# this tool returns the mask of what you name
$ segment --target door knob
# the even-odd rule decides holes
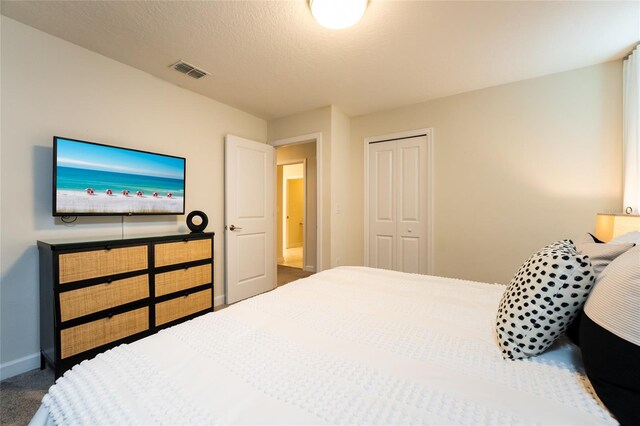
[[[232,225],[229,226],[229,229],[232,231],[236,230],[240,230],[243,228],[239,227],[236,227],[236,226],[232,224]]]

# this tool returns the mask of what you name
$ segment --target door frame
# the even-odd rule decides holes
[[[369,261],[369,193],[370,189],[369,184],[369,146],[371,143],[382,142],[400,139],[405,139],[422,136],[426,136],[427,140],[427,171],[426,175],[427,199],[427,273],[432,275],[433,271],[433,159],[433,128],[419,129],[364,138],[364,180],[365,184],[364,189],[364,266],[370,266]]]
[[[303,195],[303,230],[302,234],[303,242],[303,267],[302,269],[306,271],[307,262],[307,240],[306,236],[307,216],[307,191],[306,187],[307,181],[307,158],[300,159],[288,160],[281,163],[277,162],[277,152],[276,155],[276,167],[298,164],[303,164],[303,176],[302,176],[304,188]],[[285,248],[284,234],[283,237],[283,251]],[[279,262],[279,257],[276,255],[276,261]],[[287,212],[283,210],[283,218]],[[287,227],[283,225],[283,231]],[[283,185],[285,181],[283,176]],[[283,203],[284,201],[284,192],[283,194]],[[276,231],[277,229],[277,222],[276,224]],[[277,185],[277,178],[276,183]],[[277,188],[276,193],[277,194]]]
[[[316,236],[316,273],[323,270],[322,256],[323,228],[323,208],[322,204],[323,194],[323,159],[322,155],[323,151],[322,133],[318,132],[276,140],[268,143],[275,148],[286,146],[312,142],[315,141],[316,145]],[[306,263],[302,270],[306,270]],[[277,163],[277,152],[276,154],[276,165]]]

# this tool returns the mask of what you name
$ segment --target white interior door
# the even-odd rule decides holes
[[[428,190],[428,145],[427,136],[419,136],[369,144],[369,207],[368,266],[414,273],[428,273]]]
[[[274,209],[275,191],[275,151],[272,146],[227,134],[225,141],[225,266],[226,275],[225,284],[226,303],[230,304],[272,289],[276,287],[275,232],[275,213]]]
[[[374,143],[369,145],[369,182],[370,186],[369,197],[369,234],[369,265],[378,268],[396,270],[396,248],[397,244],[396,209],[396,154],[397,150],[395,141]]]
[[[398,178],[396,204],[397,220],[396,226],[397,234],[397,245],[396,270],[406,272],[427,274],[427,199],[428,194],[427,183],[427,143],[426,136],[413,138],[397,140],[397,174]]]

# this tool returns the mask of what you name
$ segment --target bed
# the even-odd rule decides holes
[[[504,360],[496,343],[495,330],[496,309],[506,286],[358,267],[338,267],[289,284],[275,290],[165,330],[153,336],[108,351],[78,365],[61,377],[47,394],[31,424],[581,424],[618,424],[596,396],[584,374],[578,349],[563,337],[541,356],[513,361]]]

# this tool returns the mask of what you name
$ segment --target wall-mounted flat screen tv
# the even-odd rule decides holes
[[[123,215],[160,215],[185,214],[185,180],[186,162],[184,158],[94,143],[55,136],[53,142],[53,216]]]

